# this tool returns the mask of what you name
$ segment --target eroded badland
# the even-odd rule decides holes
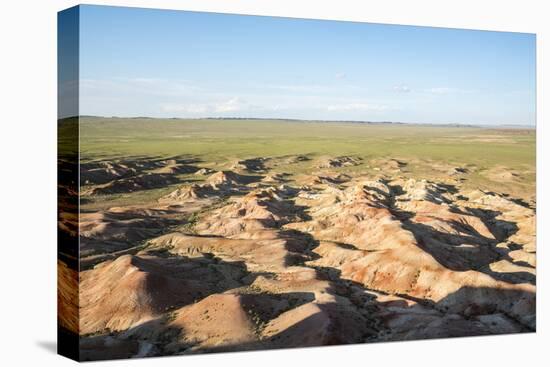
[[[81,322],[65,326],[81,334],[81,358],[88,359],[262,349],[524,332],[535,331],[535,217],[534,131],[419,126],[411,127],[327,123],[210,121],[145,121],[92,119],[82,125],[81,198],[79,231],[80,245],[80,291],[76,307],[61,292],[60,304],[68,309],[78,310]],[[78,275],[60,261],[60,270],[69,283]],[[74,218],[68,216],[60,224],[74,231]]]

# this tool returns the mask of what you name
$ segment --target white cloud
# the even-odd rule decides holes
[[[161,104],[162,111],[174,113],[184,113],[193,115],[198,114],[208,114],[219,113],[223,114],[225,113],[245,111],[250,107],[246,102],[237,97],[211,103],[193,103],[185,104],[171,103]]]
[[[125,80],[129,82],[139,83],[146,84],[154,84],[165,83],[166,81],[162,79],[158,78],[142,77],[137,77],[133,78],[126,78],[121,80]]]
[[[408,86],[404,85],[396,85],[398,86],[394,86],[393,89],[394,91],[402,93],[407,93],[411,92],[411,90]]]
[[[336,80],[337,79],[344,79],[346,78],[346,74],[341,72],[337,73],[335,75]]]
[[[366,103],[349,103],[347,104],[343,104],[331,105],[327,106],[327,111],[383,111],[389,109],[389,107],[385,105],[372,104]]]
[[[196,104],[163,104],[161,107],[163,111],[168,112],[184,113],[193,114],[199,114],[207,112],[208,109],[206,105]]]
[[[231,112],[240,111],[244,109],[246,109],[247,105],[244,101],[242,101],[237,97],[229,99],[229,100],[218,103],[213,106],[213,110],[216,112]]]
[[[115,94],[128,94],[126,93],[161,96],[182,96],[195,94],[202,91],[202,89],[184,80],[175,80],[147,77],[140,77],[124,78],[123,77],[110,79],[92,79],[86,78],[80,79],[80,84],[81,92],[85,97],[88,93]]]
[[[288,92],[311,93],[316,93],[325,92],[331,89],[327,86],[317,85],[268,85],[267,88],[272,89]]]
[[[447,87],[433,87],[435,88],[430,88],[426,90],[425,91],[429,93],[443,95],[441,94],[461,93],[471,93],[475,92],[472,90],[461,89],[457,88]]]
[[[351,118],[356,114],[364,112],[381,113],[386,110],[395,110],[395,107],[389,108],[383,100],[371,100],[365,94],[363,88],[351,85],[328,85],[301,83],[275,84],[259,84],[241,88],[231,87],[232,92],[228,93],[218,86],[197,85],[185,80],[173,80],[142,76],[131,78],[95,79],[81,79],[81,111],[87,114],[108,116],[113,115],[129,116],[140,115],[158,117],[254,117],[259,116],[301,118],[325,118],[329,114],[335,118]]]
[[[452,92],[456,90],[454,88],[444,87],[434,87],[436,88],[432,88],[428,89],[428,92],[435,94],[447,94]]]

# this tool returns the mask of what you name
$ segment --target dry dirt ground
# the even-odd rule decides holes
[[[411,163],[405,159],[379,158],[371,161],[355,156],[333,156],[311,157],[300,155],[228,161],[222,169],[185,159],[135,159],[124,161],[99,161],[81,165],[82,203],[104,194],[133,194],[163,188],[153,200],[137,201],[130,205],[85,208],[80,212],[80,262],[79,326],[71,325],[81,336],[81,356],[82,360],[296,347],[524,332],[535,331],[535,195],[520,197],[501,192],[471,188],[466,182],[476,168],[432,163],[434,173],[426,179],[404,175]],[[483,173],[495,182],[520,180],[520,175],[498,166]],[[68,269],[60,265],[63,275],[72,279]],[[292,165],[307,165],[308,169],[294,170]]]

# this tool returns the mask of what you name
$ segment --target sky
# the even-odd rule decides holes
[[[536,95],[535,34],[479,31],[335,21],[298,19],[116,7],[80,6],[80,38],[79,87],[81,115],[133,117],[137,116],[194,118],[205,117],[246,117],[474,124],[485,125],[534,125]]]

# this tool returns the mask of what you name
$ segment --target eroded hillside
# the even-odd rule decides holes
[[[288,155],[231,160],[217,165],[198,160],[141,158],[123,161],[99,161],[81,166],[81,176],[85,181],[83,201],[93,201],[98,195],[121,194],[134,199],[129,205],[85,207],[81,215],[80,329],[83,359],[95,359],[293,347],[523,332],[535,330],[535,193],[524,188],[525,195],[475,188],[470,178],[484,175],[493,180],[514,180],[521,186],[521,174],[502,176],[497,171],[503,167],[486,170],[473,166],[454,166],[439,162],[388,158],[367,159],[354,156]],[[408,172],[410,166],[423,164],[432,169],[425,177]],[[137,194],[164,187],[145,198]]]

